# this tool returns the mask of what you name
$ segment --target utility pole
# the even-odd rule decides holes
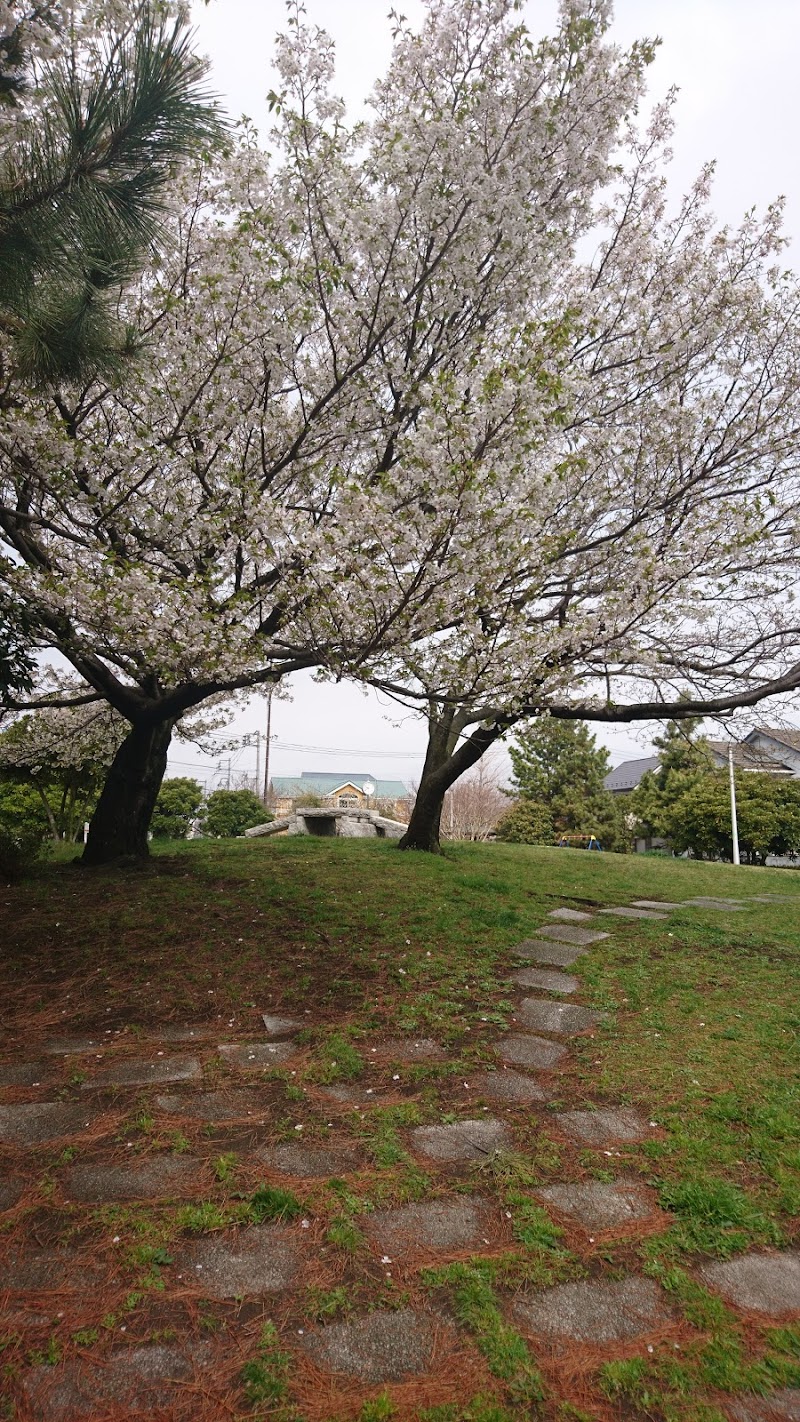
[[[270,683],[267,693],[267,709],[264,766],[263,800],[266,806],[268,800],[270,783],[269,776],[270,747],[271,731],[271,712],[273,688]]]
[[[733,752],[733,745],[730,743],[728,756],[731,812],[732,841],[733,851],[733,865],[740,865],[740,859],[736,799]]]
[[[260,749],[261,735],[260,730],[255,731],[256,751],[256,774],[255,778],[256,794],[258,794],[261,781],[260,774]]]
[[[231,758],[229,755],[227,763],[227,790],[230,791],[231,787]]]

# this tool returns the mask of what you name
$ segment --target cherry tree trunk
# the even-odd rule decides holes
[[[134,725],[119,749],[112,763],[91,822],[82,862],[89,865],[102,865],[122,858],[145,859],[149,856],[148,832],[156,800],[166,768],[168,751],[174,722],[170,720],[153,724],[149,723]]]
[[[445,794],[460,776],[478,762],[482,755],[505,731],[507,725],[497,723],[490,726],[480,726],[458,747],[458,740],[462,724],[451,707],[429,720],[429,740],[421,780],[407,830],[399,841],[399,849],[415,849],[435,853],[440,852],[440,827]]]

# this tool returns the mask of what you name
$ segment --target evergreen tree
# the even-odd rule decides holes
[[[630,797],[629,807],[645,834],[670,838],[671,811],[676,801],[695,786],[713,768],[706,740],[696,734],[703,718],[689,718],[684,721],[668,721],[661,736],[654,738],[654,745],[659,754],[659,767],[645,775]]]
[[[605,788],[604,779],[610,769],[608,752],[597,744],[594,736],[584,722],[541,717],[517,734],[516,741],[509,749],[513,768],[512,787],[521,800],[534,802],[550,810],[555,835],[597,836],[604,848],[625,852],[629,838],[622,808]]]
[[[191,37],[180,18],[169,24],[144,5],[135,7],[131,23],[121,30],[110,26],[98,41],[78,29],[69,44],[61,42],[33,88],[34,38],[58,27],[57,6],[44,6],[26,23],[23,19],[0,40],[0,99],[4,112],[4,152],[0,164],[0,323],[12,340],[17,372],[36,384],[114,376],[136,343],[135,333],[115,316],[115,294],[145,266],[159,237],[175,167],[221,136],[222,122],[200,87],[205,63],[191,49]]]

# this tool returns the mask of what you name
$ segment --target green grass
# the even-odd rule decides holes
[[[293,1302],[291,1320],[266,1325],[239,1375],[247,1417],[301,1418],[293,1360],[298,1328],[325,1326],[381,1307],[433,1307],[457,1319],[483,1370],[478,1379],[452,1378],[452,1400],[416,1409],[420,1422],[501,1422],[547,1410],[561,1422],[582,1422],[604,1408],[627,1422],[720,1422],[726,1395],[800,1385],[800,1342],[796,1328],[748,1325],[696,1281],[695,1265],[755,1248],[797,1245],[800,1210],[800,1090],[797,971],[800,954],[800,873],[499,845],[455,847],[439,858],[399,854],[391,844],[297,839],[164,845],[144,871],[86,873],[54,861],[5,894],[0,909],[5,1027],[36,1051],[38,1037],[54,1030],[80,1032],[136,1021],[130,1045],[163,1020],[235,1022],[239,1038],[260,1031],[260,1010],[303,1017],[302,1059],[258,1081],[273,1138],[323,1144],[331,1129],[348,1135],[366,1164],[355,1176],[309,1184],[306,1198],[260,1181],[246,1150],[215,1127],[188,1122],[169,1136],[145,1092],[120,1100],[116,1146],[138,1156],[164,1150],[201,1154],[211,1171],[205,1197],[181,1203],[94,1207],[64,1206],[60,1177],[72,1157],[91,1158],[91,1144],[32,1155],[36,1206],[9,1219],[6,1238],[31,1229],[69,1245],[74,1238],[117,1252],[117,1292],[86,1301],[81,1317],[11,1337],[4,1352],[18,1374],[33,1353],[56,1366],[73,1348],[90,1352],[124,1323],[130,1341],[158,1302],[158,1328],[180,1321],[166,1317],[178,1253],[188,1235],[272,1223],[300,1235],[302,1214],[313,1219],[323,1272]],[[513,1150],[454,1173],[415,1159],[410,1133],[416,1124],[456,1120],[482,1110],[464,1083],[494,1060],[492,1046],[519,996],[507,977],[517,964],[509,950],[560,903],[583,909],[653,898],[790,893],[793,902],[761,904],[740,914],[681,909],[664,922],[606,920],[611,936],[576,962],[583,1001],[610,1014],[594,1034],[571,1044],[571,1070],[558,1080],[559,1107],[629,1102],[657,1123],[649,1140],[611,1155],[569,1146],[551,1124],[554,1105],[496,1108],[512,1127]],[[589,1275],[611,1278],[642,1270],[664,1286],[681,1321],[680,1349],[669,1342],[608,1359],[586,1381],[586,1399],[546,1391],[534,1350],[512,1324],[514,1295]],[[438,1266],[379,1264],[362,1225],[372,1209],[478,1192],[506,1233],[484,1254]],[[592,1244],[577,1231],[560,1231],[536,1200],[535,1188],[550,1182],[622,1176],[646,1183],[668,1215],[662,1231]],[[367,1079],[378,1068],[369,1048],[382,1037],[425,1033],[445,1044],[447,1060],[384,1069],[398,1100],[363,1111],[322,1103],[319,1086]],[[365,1422],[405,1415],[391,1389],[337,1405],[330,1418]],[[87,1063],[66,1063],[58,1091],[78,1101]],[[206,1065],[206,1086],[219,1088],[234,1078],[221,1062]],[[224,1341],[229,1319],[217,1309],[212,1325]]]

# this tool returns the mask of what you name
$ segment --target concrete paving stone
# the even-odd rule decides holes
[[[547,999],[524,998],[516,1011],[516,1017],[527,1027],[555,1034],[571,1035],[583,1032],[598,1024],[607,1017],[606,1013],[592,1010],[575,1004],[554,1002]]]
[[[346,1149],[307,1147],[292,1143],[266,1147],[258,1152],[255,1158],[279,1173],[300,1178],[327,1178],[346,1174],[358,1169],[360,1161],[356,1153]]]
[[[652,909],[661,912],[667,912],[680,909],[684,906],[682,902],[661,901],[649,900],[637,900],[633,901],[633,907],[644,909]]]
[[[391,1038],[369,1048],[369,1055],[375,1055],[389,1058],[399,1062],[425,1060],[446,1056],[446,1052],[442,1046],[432,1039]]]
[[[219,1023],[191,1026],[171,1024],[165,1024],[151,1029],[150,1034],[155,1040],[171,1043],[196,1042],[207,1041],[216,1037],[219,1031]]]
[[[104,1413],[113,1408],[115,1417],[129,1413],[150,1413],[166,1408],[175,1397],[175,1384],[185,1385],[194,1372],[190,1359],[176,1348],[157,1345],[145,1345],[114,1353],[99,1363],[86,1360],[68,1361],[60,1367],[38,1366],[30,1370],[24,1380],[24,1387],[34,1418],[47,1422],[70,1422],[73,1418],[97,1416],[99,1406]]]
[[[722,1294],[725,1299],[740,1309],[756,1311],[773,1317],[800,1314],[800,1250],[766,1254],[752,1253],[700,1266],[699,1272],[705,1283]]]
[[[219,1299],[256,1297],[290,1288],[300,1267],[300,1256],[295,1244],[280,1230],[271,1226],[253,1226],[235,1231],[230,1231],[197,1241],[176,1256],[173,1279],[182,1274],[182,1282],[193,1281],[205,1297]]]
[[[480,1241],[485,1234],[486,1201],[473,1197],[446,1201],[438,1200],[425,1203],[413,1203],[396,1209],[378,1211],[363,1217],[360,1222],[366,1234],[381,1253],[398,1257],[421,1248],[437,1251],[450,1251],[464,1249]]]
[[[662,1290],[652,1281],[637,1276],[615,1281],[585,1281],[560,1285],[529,1297],[519,1297],[513,1307],[518,1320],[534,1334],[551,1340],[603,1345],[640,1337],[670,1321]]]
[[[700,907],[712,910],[731,911],[743,911],[745,905],[740,901],[726,899],[714,897],[707,897],[703,896],[686,900],[684,906]]]
[[[219,1045],[217,1049],[218,1054],[227,1065],[243,1070],[265,1069],[279,1065],[296,1056],[299,1049],[289,1041],[279,1041],[271,1043]]]
[[[58,1036],[46,1041],[40,1049],[47,1054],[58,1055],[75,1055],[91,1052],[95,1052],[100,1048],[108,1047],[108,1042],[103,1040],[102,1036],[98,1037],[80,1036],[82,1037]]]
[[[51,1069],[49,1063],[7,1062],[0,1065],[0,1087],[26,1087],[39,1085],[47,1072]]]
[[[0,1106],[0,1141],[16,1145],[34,1145],[72,1135],[93,1124],[97,1117],[89,1114],[86,1103],[59,1102],[55,1103],[32,1103],[4,1106]]]
[[[350,1084],[338,1084],[319,1088],[322,1095],[341,1104],[347,1104],[366,1107],[381,1105],[389,1093],[388,1088],[381,1086],[370,1087],[352,1083]]]
[[[113,1061],[95,1071],[91,1078],[82,1083],[83,1091],[113,1086],[136,1086],[152,1084],[160,1084],[199,1079],[202,1074],[199,1060],[191,1057],[175,1058],[138,1059],[121,1059]]]
[[[657,1212],[639,1186],[620,1182],[606,1183],[595,1181],[586,1181],[575,1184],[558,1185],[534,1190],[536,1197],[557,1214],[578,1222],[588,1231],[598,1232],[652,1218]]]
[[[451,1124],[416,1127],[411,1133],[412,1144],[414,1149],[432,1159],[444,1162],[453,1162],[469,1160],[482,1160],[500,1150],[508,1148],[510,1144],[510,1133],[503,1122],[487,1118],[477,1120],[464,1120]]]
[[[213,1123],[250,1119],[263,1124],[269,1107],[257,1091],[239,1090],[212,1092],[199,1092],[188,1095],[160,1095],[155,1097],[154,1104],[159,1110],[172,1115]]]
[[[578,911],[567,907],[559,907],[549,912],[548,917],[561,921],[570,922],[579,922],[591,920],[594,914],[582,911]]]
[[[83,1164],[70,1167],[63,1176],[63,1186],[69,1198],[84,1202],[96,1202],[172,1198],[192,1186],[203,1172],[203,1162],[185,1157],[155,1156],[140,1162],[121,1165],[101,1165]]]
[[[567,924],[562,925],[544,925],[536,930],[543,937],[574,945],[585,946],[607,939],[611,935],[606,932],[596,931]]]
[[[96,1287],[101,1277],[101,1269],[98,1260],[67,1246],[38,1247],[29,1249],[18,1246],[0,1264],[0,1289],[27,1291],[63,1291],[82,1292]]]
[[[301,1021],[269,1013],[262,1013],[261,1016],[267,1035],[274,1038],[278,1038],[288,1036],[298,1030],[304,1025]]]
[[[495,1049],[502,1058],[519,1066],[524,1066],[542,1070],[547,1070],[555,1066],[567,1053],[567,1048],[563,1045],[531,1034],[512,1033],[493,1043]]]
[[[741,1395],[727,1401],[726,1406],[729,1416],[736,1422],[800,1422],[800,1389],[786,1388],[769,1393],[765,1396]]]
[[[530,1077],[510,1069],[502,1069],[496,1071],[481,1073],[471,1078],[469,1085],[474,1093],[491,1101],[523,1104],[548,1100],[547,1093]]]
[[[510,975],[511,980],[523,987],[536,988],[561,994],[571,994],[578,990],[581,985],[579,979],[575,976],[552,970],[529,968],[524,968],[516,971]]]
[[[356,1377],[370,1384],[398,1382],[427,1371],[431,1363],[437,1331],[432,1320],[409,1309],[388,1312],[373,1312],[353,1321],[330,1325],[305,1337],[301,1345],[317,1365],[330,1371]]]
[[[611,915],[631,919],[664,920],[669,916],[665,913],[636,906],[620,906],[601,909],[600,914]]]
[[[5,1212],[11,1209],[17,1204],[23,1193],[23,1185],[21,1181],[12,1178],[8,1178],[0,1182],[0,1213]]]
[[[634,1109],[621,1107],[586,1111],[573,1111],[556,1114],[553,1119],[561,1130],[582,1144],[601,1146],[616,1142],[632,1143],[647,1137],[652,1129],[646,1119]]]
[[[538,963],[552,965],[558,967],[569,967],[581,956],[585,956],[586,949],[567,945],[534,940],[524,940],[512,949],[515,956]]]

